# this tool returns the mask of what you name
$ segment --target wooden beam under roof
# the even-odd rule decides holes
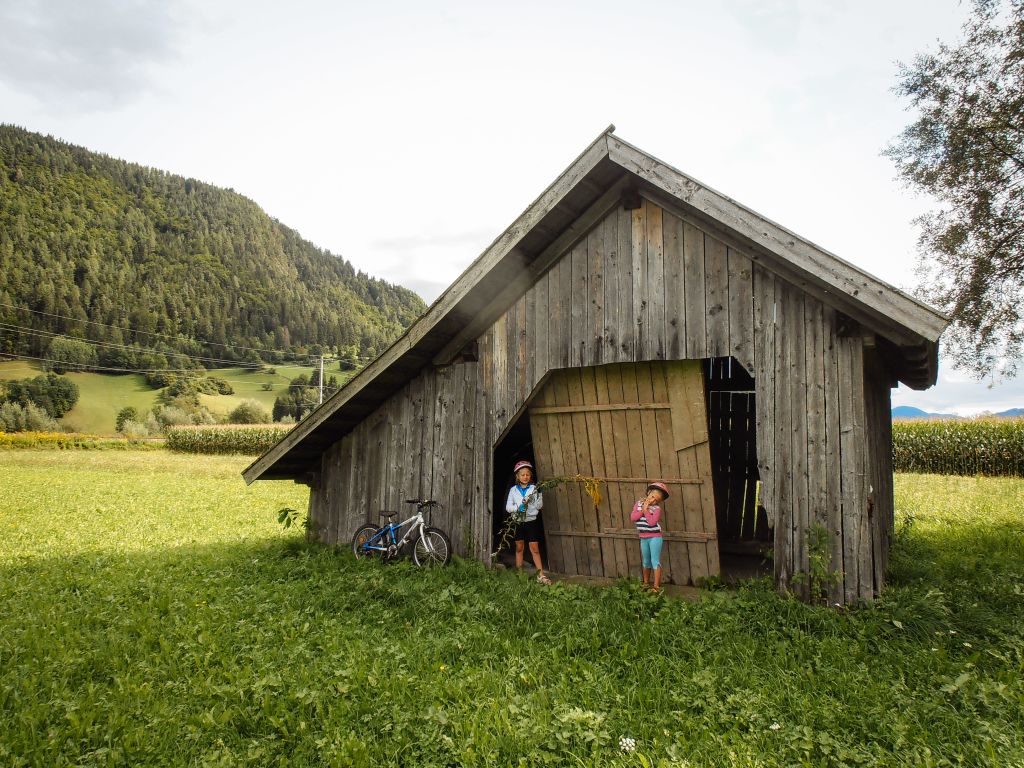
[[[950,321],[943,314],[753,211],[653,157],[615,136],[609,136],[609,156],[611,160],[705,216],[723,225],[756,248],[774,256],[838,291],[853,297],[881,318],[887,318],[890,324],[900,324],[929,341],[935,343]]]
[[[569,226],[534,259],[523,262],[511,279],[499,281],[500,287],[488,294],[477,309],[467,317],[467,321],[462,330],[437,353],[432,362],[436,365],[447,365],[470,342],[482,334],[520,296],[562,256],[587,234],[590,229],[620,203],[622,191],[629,181],[624,174],[587,208],[573,219]]]
[[[880,323],[876,314],[872,314],[855,296],[851,296],[820,280],[814,278],[794,265],[760,249],[748,239],[738,237],[734,232],[717,221],[683,205],[678,199],[657,188],[641,187],[642,195],[666,210],[708,232],[729,246],[739,250],[771,272],[830,306],[840,310],[858,322],[910,349],[929,340],[902,325],[889,322]]]

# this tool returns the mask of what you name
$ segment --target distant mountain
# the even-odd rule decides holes
[[[930,413],[916,407],[908,406],[897,406],[892,409],[892,418],[897,419],[957,419],[963,418],[955,414]],[[1015,408],[988,415],[998,417],[1015,418],[1024,417],[1024,408]]]
[[[955,419],[962,418],[954,414],[930,413],[918,408],[910,406],[897,406],[892,409],[892,418],[897,419]]]
[[[166,172],[122,161],[9,125],[0,125],[0,324],[0,351],[44,357],[52,334],[66,334],[108,344],[101,351],[129,345],[235,360],[252,359],[256,352],[230,349],[229,345],[294,352],[322,348],[348,356],[371,356],[389,345],[426,307],[414,292],[356,271],[348,261],[313,245],[240,194]],[[253,158],[253,162],[281,162],[281,158]],[[131,328],[127,334],[109,325]]]
[[[1024,408],[1015,408],[1007,410],[995,414],[996,416],[1005,417],[1024,417]]]

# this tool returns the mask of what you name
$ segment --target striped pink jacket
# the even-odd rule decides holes
[[[662,530],[660,526],[661,509],[660,506],[649,506],[645,513],[642,509],[643,499],[636,502],[630,517],[631,521],[635,523],[640,538],[654,538],[662,536]]]

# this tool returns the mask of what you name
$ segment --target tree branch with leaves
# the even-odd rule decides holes
[[[896,93],[909,98],[917,117],[887,149],[905,183],[936,198],[938,208],[916,219],[920,227],[919,294],[952,316],[953,322],[944,345],[958,367],[969,370],[979,377],[1015,376],[1024,341],[1024,122],[1024,0],[975,0],[972,15],[963,27],[963,38],[955,45],[941,44],[935,53],[919,54],[910,65],[901,65]]]

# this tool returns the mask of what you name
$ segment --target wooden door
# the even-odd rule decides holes
[[[665,580],[682,585],[720,572],[702,368],[697,360],[597,366],[554,371],[528,408],[539,479],[580,475],[600,478],[602,498],[596,509],[580,482],[566,482],[544,493],[543,519],[550,568],[559,573],[614,577],[639,575],[641,564],[638,537],[628,515],[637,499],[644,497],[647,481],[657,479],[666,483],[671,493],[663,508],[664,548],[662,558]]]

